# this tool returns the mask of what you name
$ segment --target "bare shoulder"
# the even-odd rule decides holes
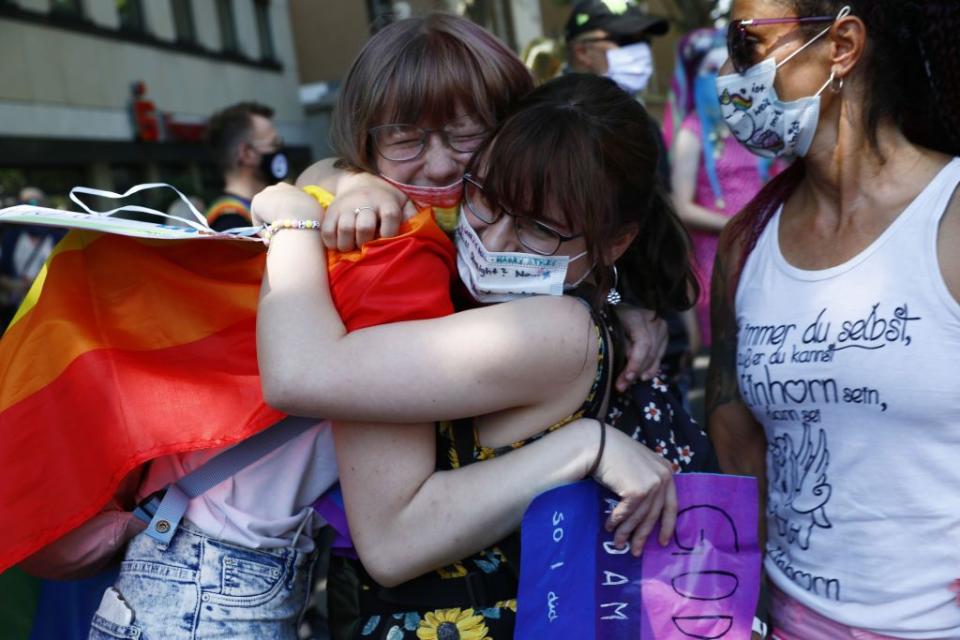
[[[296,180],[296,186],[300,188],[311,185],[316,185],[335,193],[336,181],[342,170],[335,168],[336,158],[328,158],[316,162],[305,169]]]
[[[479,333],[484,335],[484,341],[492,348],[498,347],[517,352],[518,374],[527,375],[538,370],[540,376],[557,381],[576,379],[588,365],[595,369],[598,345],[596,332],[590,311],[585,304],[571,296],[536,296],[489,306],[455,315],[460,316],[473,315],[471,321],[477,324]]]
[[[955,300],[960,301],[960,253],[957,249],[960,244],[960,189],[956,189],[941,221],[938,239],[938,256],[941,272],[948,288]]]
[[[698,155],[701,150],[701,141],[697,134],[687,128],[681,128],[676,134],[674,145],[678,153],[688,158],[691,154],[699,160]]]

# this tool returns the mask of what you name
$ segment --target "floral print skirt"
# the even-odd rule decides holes
[[[344,558],[334,558],[331,563],[328,588],[332,640],[508,640],[513,638],[516,616],[516,599],[500,600],[485,608],[460,607],[378,613],[361,612],[360,600],[363,594],[369,595],[378,588],[356,561]],[[437,575],[437,588],[442,589],[444,580]]]

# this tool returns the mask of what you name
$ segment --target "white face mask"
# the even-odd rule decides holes
[[[629,93],[637,93],[645,89],[653,72],[653,62],[652,51],[648,43],[640,42],[606,51],[608,69],[605,75],[613,80],[623,89]]]
[[[486,249],[472,226],[468,222],[462,210],[454,236],[457,252],[457,261],[460,278],[472,296],[478,301],[484,303],[504,302],[518,298],[534,295],[562,295],[565,290],[577,287],[589,274],[589,269],[578,282],[567,285],[565,282],[568,264],[586,255],[586,250],[574,257],[564,256],[543,256],[538,254],[515,252],[493,252]]]
[[[832,25],[819,33],[799,49],[779,63],[772,58],[768,58],[750,68],[743,74],[734,73],[718,76],[716,83],[722,114],[734,137],[756,155],[766,158],[774,158],[784,156],[805,156],[809,150],[818,124],[821,100],[820,95],[834,81],[835,75],[832,71],[829,80],[812,96],[784,103],[778,96],[774,84],[777,70],[798,54],[829,32]],[[849,7],[845,7],[838,15],[838,19],[850,13]]]

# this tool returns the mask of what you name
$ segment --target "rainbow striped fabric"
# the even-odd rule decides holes
[[[215,200],[207,210],[205,214],[208,224],[213,226],[219,218],[225,215],[238,215],[246,220],[247,224],[252,224],[252,217],[250,211],[250,202],[230,194],[224,194]]]
[[[266,256],[262,244],[238,241],[149,240],[74,230],[57,246],[0,343],[0,523],[0,572],[86,521],[104,507],[126,475],[155,457],[232,444],[278,421],[283,415],[263,403],[255,351],[256,305]],[[369,242],[358,252],[328,254],[332,296],[348,329],[395,321],[433,317],[453,312],[448,288],[456,266],[452,243],[436,225],[428,209],[406,222],[399,237]],[[315,197],[328,199],[330,195],[314,191]]]

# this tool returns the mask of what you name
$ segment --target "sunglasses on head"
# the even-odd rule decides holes
[[[754,64],[756,39],[747,32],[746,27],[776,24],[802,24],[835,21],[837,16],[814,16],[812,17],[796,17],[734,20],[728,26],[726,39],[729,58],[734,68],[738,73],[742,74]]]

